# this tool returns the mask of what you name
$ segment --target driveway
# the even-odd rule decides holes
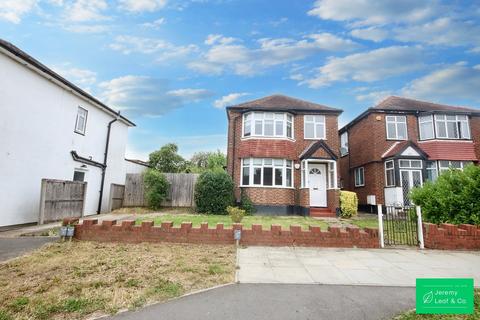
[[[0,262],[22,255],[30,251],[32,251],[40,247],[49,242],[57,241],[59,239],[56,237],[20,237],[18,238],[0,238]]]
[[[240,319],[258,320],[269,319],[281,320],[302,319],[348,319],[352,320],[361,319],[388,319],[399,313],[414,308],[415,302],[415,288],[395,287],[341,286],[319,285],[292,285],[270,284],[233,284],[204,292],[183,297],[164,303],[152,305],[134,312],[126,312],[108,319],[136,319],[140,320],[161,319],[191,320],[206,319],[217,320]]]
[[[415,279],[421,277],[464,277],[473,278],[476,286],[480,286],[480,252],[440,251],[434,250],[396,249],[348,249],[277,247],[249,247],[238,250],[238,258],[239,268],[237,272],[237,280],[242,283],[315,284],[360,285],[391,286],[415,286]]]

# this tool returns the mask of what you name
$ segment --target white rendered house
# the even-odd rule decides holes
[[[11,44],[0,39],[0,201],[2,208],[0,215],[0,227],[21,224],[38,222],[41,179],[75,180],[88,182],[84,215],[92,215],[109,209],[110,183],[124,184],[126,175],[125,154],[128,127],[136,126],[129,120]]]

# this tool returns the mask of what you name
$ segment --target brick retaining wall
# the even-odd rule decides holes
[[[269,230],[264,230],[261,225],[252,225],[252,229],[243,229],[242,224],[234,224],[232,228],[224,228],[224,224],[217,224],[215,228],[209,228],[208,223],[202,223],[199,228],[193,228],[190,222],[183,222],[180,227],[173,227],[173,222],[162,222],[160,226],[154,226],[152,221],[145,221],[140,225],[135,225],[135,221],[122,221],[120,225],[114,221],[103,221],[100,225],[96,219],[82,221],[84,222],[75,226],[75,238],[81,240],[87,240],[111,242],[127,242],[131,243],[152,242],[194,243],[211,244],[234,244],[233,230],[238,229],[242,230],[242,238],[240,242],[243,245],[288,246],[337,247],[379,248],[378,229],[370,228],[361,229],[356,227],[348,227],[344,229],[337,227],[329,227],[327,231],[323,231],[317,226],[310,226],[308,230],[302,230],[300,226],[290,226],[290,230],[284,230],[278,225],[272,225]]]
[[[429,223],[423,223],[425,248],[434,249],[440,249],[455,250],[459,249],[464,250],[480,250],[480,227],[472,225],[466,224],[455,225],[451,224],[440,224],[439,226]]]

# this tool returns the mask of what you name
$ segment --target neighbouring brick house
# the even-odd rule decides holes
[[[281,95],[274,95],[228,107],[227,106],[228,130],[227,170],[235,182],[235,196],[238,201],[243,191],[250,198],[256,207],[258,214],[287,215],[293,214],[308,215],[333,215],[339,206],[339,201],[337,161],[339,152],[338,117],[342,110]]]
[[[370,205],[378,204],[393,205],[411,205],[408,194],[412,187],[421,185],[427,180],[435,180],[439,173],[451,167],[462,169],[467,163],[477,163],[480,156],[480,109],[450,106],[392,96],[384,100],[374,107],[368,109],[348,124],[339,130],[340,144],[340,168],[341,184],[343,188],[357,193],[360,206],[366,209]]]

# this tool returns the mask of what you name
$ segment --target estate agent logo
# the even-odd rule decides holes
[[[451,279],[442,278],[436,279],[416,279],[416,314],[473,314],[474,296],[474,284],[473,279],[463,279],[465,278]]]

